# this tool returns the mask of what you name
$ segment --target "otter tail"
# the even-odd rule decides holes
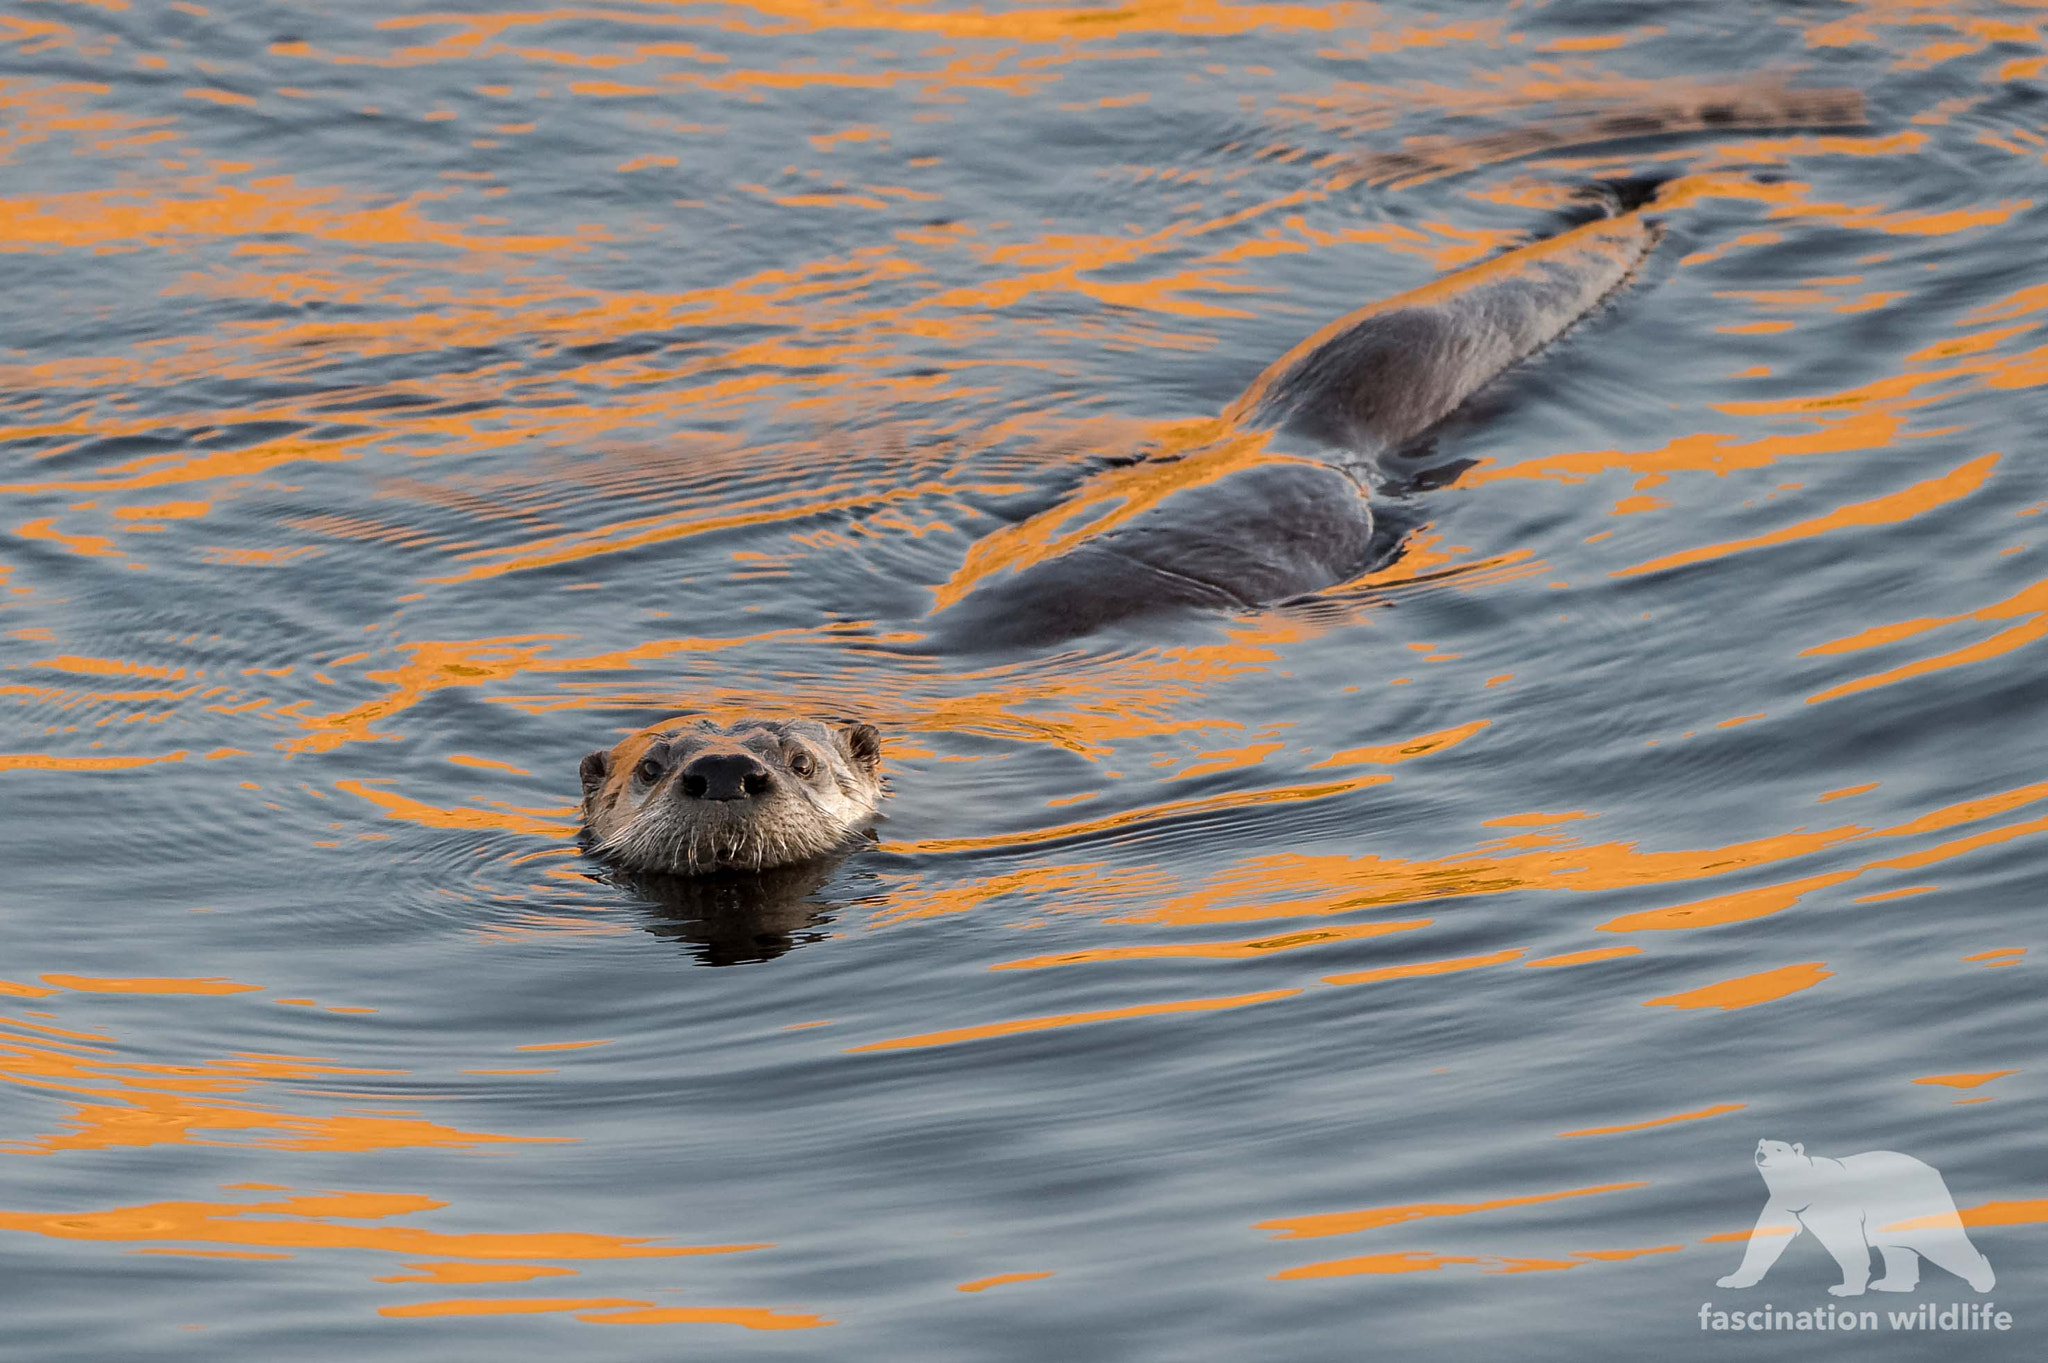
[[[1274,363],[1224,412],[1224,421],[1235,428],[1259,424],[1280,427],[1328,448],[1368,457],[1400,446],[1429,430],[1496,375],[1548,344],[1628,280],[1659,240],[1660,226],[1625,205],[1651,201],[1661,180],[1597,182],[1585,222],[1447,275],[1415,290],[1366,306],[1323,327]]]

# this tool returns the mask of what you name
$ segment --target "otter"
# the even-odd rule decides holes
[[[1662,237],[1651,210],[1678,206],[1694,193],[1687,181],[1659,178],[1608,181],[1589,187],[1590,220],[1334,320],[1279,358],[1215,418],[1176,429],[1141,460],[1114,462],[1050,508],[980,539],[951,579],[938,587],[918,653],[1049,645],[1143,614],[1179,607],[1248,609],[1310,595],[1353,580],[1389,552],[1377,529],[1370,496],[1389,484],[1382,456],[1410,449],[1495,378],[1555,340],[1633,278]],[[879,737],[871,727],[758,721],[667,736],[672,720],[583,760],[584,826],[592,850],[628,868],[688,875],[795,864],[846,847],[879,798]],[[1488,144],[1484,159],[1503,160],[1580,143],[1709,128],[1863,126],[1862,99],[1850,90],[1787,91],[1768,85],[1719,91]],[[1443,171],[1404,152],[1364,168],[1380,179]],[[800,774],[793,752],[810,753]]]
[[[1328,589],[1368,568],[1375,551],[1368,477],[1374,460],[1432,430],[1491,379],[1553,340],[1628,280],[1658,240],[1659,228],[1641,213],[1655,186],[1600,186],[1595,219],[1336,320],[1281,357],[1215,420],[1190,428],[1180,447],[1099,475],[1053,509],[982,539],[937,598],[932,634],[943,650],[1042,645],[1170,607],[1250,608]],[[876,812],[881,793],[879,733],[866,723],[745,719],[728,728],[679,718],[658,723],[582,760],[583,826],[589,851],[625,871],[693,876],[764,871],[817,859],[846,847]]]
[[[582,823],[586,847],[592,854],[626,871],[691,875],[763,871],[820,859],[851,844],[874,819],[883,790],[879,733],[872,725],[851,721],[745,719],[728,726],[682,716],[650,726],[581,759]]]

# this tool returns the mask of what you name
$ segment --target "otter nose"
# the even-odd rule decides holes
[[[754,756],[744,753],[714,753],[699,757],[685,767],[680,785],[684,795],[691,798],[722,801],[750,798],[766,793],[773,786],[773,778],[768,768]]]

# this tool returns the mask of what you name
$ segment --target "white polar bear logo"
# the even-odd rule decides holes
[[[1841,1267],[1843,1282],[1828,1289],[1833,1296],[1859,1296],[1867,1290],[1906,1292],[1916,1287],[1922,1257],[1966,1280],[1978,1293],[1990,1292],[1995,1280],[1990,1263],[1971,1243],[1940,1173],[1920,1160],[1890,1151],[1867,1152],[1838,1159],[1806,1156],[1802,1145],[1761,1139],[1754,1159],[1770,1193],[1737,1271],[1717,1281],[1721,1288],[1748,1288],[1760,1281],[1801,1228],[1810,1231]],[[1870,1282],[1870,1248],[1881,1251],[1885,1274]]]

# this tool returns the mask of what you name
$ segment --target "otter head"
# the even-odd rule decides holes
[[[851,722],[741,720],[726,728],[706,720],[678,729],[673,720],[632,734],[608,751],[591,752],[581,764],[583,828],[593,853],[629,870],[687,875],[760,870],[810,861],[844,846],[874,816],[881,794],[879,733],[870,725]]]

